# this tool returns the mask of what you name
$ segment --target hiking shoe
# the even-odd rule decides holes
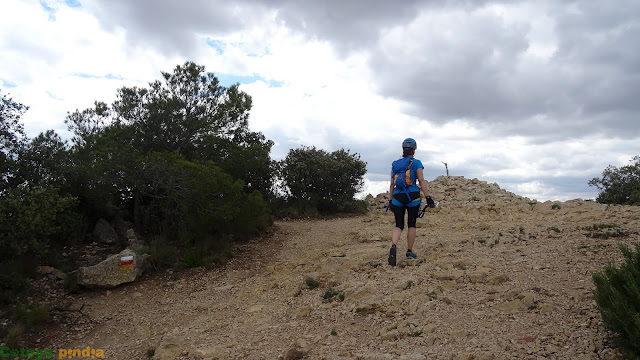
[[[411,259],[417,259],[417,255],[411,251],[407,251],[406,254],[406,259],[410,260]]]
[[[388,261],[391,266],[396,266],[396,247],[391,247],[389,254]]]

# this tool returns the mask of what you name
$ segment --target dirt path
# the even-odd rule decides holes
[[[177,278],[168,273],[149,276],[138,282],[109,291],[86,293],[73,300],[76,306],[87,304],[86,317],[77,316],[77,324],[50,330],[52,348],[87,347],[104,349],[108,359],[146,359],[153,349],[154,359],[264,359],[295,358],[296,351],[311,359],[540,359],[617,359],[617,353],[611,346],[592,299],[591,273],[601,269],[609,259],[621,258],[616,244],[638,242],[640,208],[612,207],[581,201],[535,204],[489,184],[458,178],[443,178],[431,184],[436,198],[443,200],[440,207],[418,221],[417,261],[402,261],[395,269],[385,264],[393,216],[384,212],[384,198],[373,199],[369,214],[347,219],[277,222],[274,237],[241,245],[237,256],[225,268],[193,270]],[[305,278],[317,279],[319,286],[309,290]],[[586,230],[600,224],[616,224],[615,228]]]

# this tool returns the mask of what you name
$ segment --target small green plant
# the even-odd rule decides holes
[[[558,204],[554,204],[550,207],[552,208],[550,209],[557,210],[561,209],[561,206]]]
[[[330,334],[333,336],[337,336],[338,335],[336,330],[334,329],[332,329]]]
[[[366,306],[364,307],[359,307],[355,309],[356,314],[363,316],[371,314],[375,312],[375,308],[374,308]]]
[[[148,349],[146,353],[147,357],[148,358],[150,359],[154,357],[155,353],[155,349]]]
[[[484,245],[486,241],[485,239],[479,239],[478,241],[479,243]]]
[[[494,203],[493,203],[489,205],[488,210],[488,211],[492,211],[497,212],[497,210],[495,208],[496,204]]]
[[[329,303],[334,301],[336,297],[340,300],[338,301],[343,301],[345,296],[343,290],[339,290],[332,288],[328,288],[330,289],[326,289],[324,294],[323,295],[324,302],[329,302]]]
[[[530,205],[530,206],[533,211],[534,206],[537,204],[537,201],[531,201],[527,203]]]
[[[180,279],[182,274],[181,273],[180,271],[175,270],[171,272],[170,276],[170,280],[175,281],[179,280]]]
[[[585,236],[593,238],[600,238],[607,239],[613,237],[626,237],[629,233],[618,226],[617,224],[613,223],[608,224],[604,223],[599,224],[595,224],[591,226],[583,227],[582,230],[588,231]]]
[[[405,285],[404,290],[408,290],[409,289],[414,285],[414,282],[412,280],[408,280]]]
[[[472,201],[476,202],[480,201],[480,197],[479,199],[478,197],[474,195],[471,199]]]
[[[414,337],[420,337],[418,336],[422,335],[423,331],[421,330],[417,330],[412,332],[411,333],[410,331],[409,336]]]
[[[553,227],[549,227],[548,230],[553,231],[557,233],[560,233],[561,231],[560,229],[554,226]]]
[[[23,324],[27,327],[31,327],[45,322],[49,319],[49,312],[45,309],[40,307],[34,306],[19,306],[14,309],[14,314],[16,321]]]
[[[503,235],[503,233],[501,232],[499,232],[499,236],[502,237]]]
[[[200,267],[205,265],[205,252],[200,249],[196,247],[192,247],[187,250],[183,256],[183,260],[185,267],[190,268]]]
[[[305,283],[309,289],[314,289],[318,287],[320,285],[318,281],[315,279],[311,277],[306,277],[305,279]]]
[[[23,324],[16,324],[8,330],[6,337],[6,345],[11,348],[17,348],[21,345],[22,337],[25,331]]]
[[[525,228],[521,226],[520,225],[519,230],[520,234],[525,234]]]
[[[593,274],[595,289],[593,293],[596,304],[602,315],[604,325],[617,335],[616,341],[621,351],[630,358],[640,358],[640,342],[636,341],[640,338],[640,298],[640,243],[636,243],[635,251],[625,244],[620,244],[619,247],[624,257],[625,261],[618,269],[612,261],[601,271]]]
[[[619,227],[617,224],[613,223],[605,224],[607,223],[598,223],[600,224],[595,224],[592,226],[592,230],[609,229],[617,228]],[[588,227],[587,228],[588,230]]]

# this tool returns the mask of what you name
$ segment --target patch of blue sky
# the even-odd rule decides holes
[[[56,20],[55,13],[56,12],[54,8],[50,7],[44,0],[40,0],[40,4],[41,6],[45,11],[48,15],[48,20],[50,21],[54,21]]]
[[[247,54],[247,56],[252,57],[262,57],[267,55],[271,55],[271,52],[269,47],[266,47],[262,53],[251,53]]]
[[[101,78],[101,76],[84,73],[75,72],[70,75],[83,78]]]
[[[221,55],[224,53],[224,49],[226,45],[227,44],[223,41],[207,38],[206,40],[206,44],[212,48],[215,49],[217,53]]]
[[[50,91],[46,91],[46,94],[51,98],[55,100],[59,100],[57,101],[63,100],[62,98],[58,97],[51,92]]]
[[[237,83],[242,84],[247,84],[262,80],[262,78],[256,75],[247,76],[243,76],[230,74],[225,74],[217,73],[215,74],[219,81],[221,86],[228,87]]]
[[[284,82],[275,80],[267,80],[260,76],[256,75],[246,76],[242,76],[230,74],[223,74],[217,73],[215,74],[219,81],[221,86],[228,87],[237,83],[242,84],[248,84],[253,83],[259,81],[265,82],[270,87],[279,87],[283,86]]]
[[[112,80],[124,80],[124,78],[118,75],[116,75],[109,73],[105,75],[97,75],[78,72],[77,72],[70,74],[73,76],[89,79],[103,79],[101,78]]]
[[[65,0],[65,4],[70,7],[75,8],[81,7],[83,5],[77,0]]]
[[[284,81],[272,80],[270,80],[266,82],[270,88],[276,88],[281,87],[284,85]]]
[[[9,81],[8,81],[1,79],[0,80],[3,88],[14,88],[18,85],[13,82]]]
[[[126,79],[120,76],[109,73],[110,74],[105,75],[104,78],[112,80],[124,80]]]

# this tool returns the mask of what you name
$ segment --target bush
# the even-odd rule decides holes
[[[625,259],[624,263],[618,268],[612,263],[608,264],[602,272],[593,273],[593,281],[595,285],[594,296],[597,306],[602,315],[604,324],[608,329],[616,333],[616,341],[622,352],[630,358],[636,358],[640,357],[640,317],[640,243],[635,245],[635,251],[622,243],[619,247]]]
[[[640,205],[640,156],[636,156],[631,160],[632,164],[618,168],[610,165],[602,172],[602,178],[594,178],[589,181],[589,185],[597,187],[600,191],[596,199],[599,203],[634,205]]]
[[[236,239],[245,239],[258,234],[270,224],[271,218],[269,210],[260,193],[256,191],[247,193],[241,181],[236,180],[211,163],[200,164],[188,161],[178,155],[171,153],[153,153],[139,160],[140,169],[143,179],[138,185],[142,194],[137,211],[137,222],[147,231],[162,235],[169,239],[175,239],[181,248],[188,247],[205,239],[220,242],[231,236]]]
[[[366,172],[366,162],[361,161],[358,154],[352,154],[342,149],[329,153],[323,150],[318,150],[314,147],[303,147],[290,150],[287,156],[279,165],[284,190],[288,195],[288,204],[301,213],[308,213],[310,208],[324,214],[360,212],[367,207],[354,199],[355,194],[363,187],[363,177]]]
[[[18,295],[27,287],[27,278],[35,275],[35,269],[39,260],[46,258],[50,248],[57,245],[66,244],[81,237],[82,228],[79,224],[80,218],[75,211],[76,199],[71,197],[59,195],[55,188],[47,187],[39,187],[27,188],[23,186],[9,189],[0,196],[0,254],[8,254],[0,259],[0,303],[10,303],[17,299]]]
[[[74,219],[76,199],[71,197],[59,195],[56,189],[48,187],[39,187],[31,188],[20,187],[11,189],[0,196],[0,249],[2,253],[17,256],[24,255],[38,257],[46,256],[51,243],[66,243],[69,238],[80,237],[79,229],[80,227]]]
[[[168,243],[163,239],[157,237],[152,240],[148,246],[142,247],[137,251],[142,254],[146,253],[146,254],[150,255],[149,262],[154,268],[156,270],[167,267],[173,266],[179,257],[179,252],[176,247]]]
[[[309,289],[313,289],[317,288],[320,284],[317,280],[311,277],[306,277],[305,280],[305,282]]]

